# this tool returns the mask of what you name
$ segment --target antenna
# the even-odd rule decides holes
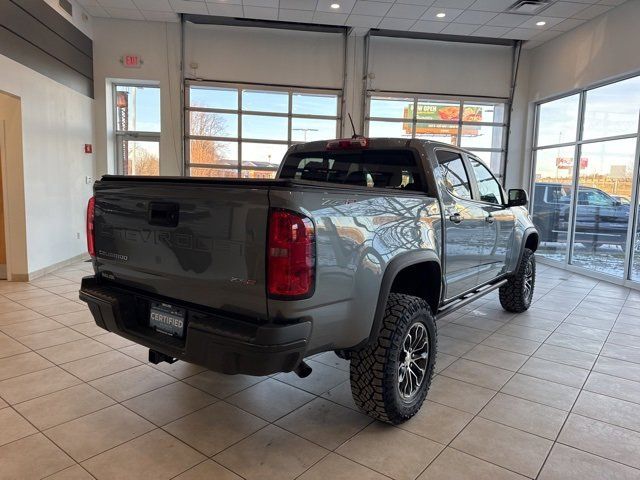
[[[352,128],[352,132],[353,132],[352,138],[358,138],[359,136],[356,132],[355,126],[350,113],[348,113],[348,117]]]

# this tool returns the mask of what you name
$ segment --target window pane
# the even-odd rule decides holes
[[[492,173],[496,176],[502,176],[502,169],[503,153],[499,151],[492,152],[482,151],[472,151],[472,153],[482,160],[484,164],[488,166]]]
[[[242,106],[243,110],[279,113],[288,113],[288,93],[286,92],[263,91],[249,90],[243,90],[242,97]]]
[[[116,86],[116,87],[116,127],[118,131],[133,131],[160,132],[160,87],[134,86]]]
[[[460,102],[456,101],[430,100],[419,100],[417,104],[417,121],[433,120],[454,121],[458,121],[460,114]]]
[[[368,135],[370,137],[392,137],[396,138],[400,137],[411,138],[412,126],[410,122],[399,122],[377,121],[370,121]]]
[[[276,177],[277,170],[263,170],[247,169],[243,169],[241,173],[241,178],[264,179],[271,179]]]
[[[537,141],[537,146],[549,145],[573,142],[577,137],[577,132],[579,101],[579,95],[576,95],[541,104],[539,108],[538,134]]]
[[[480,126],[464,125],[462,126],[461,146],[467,148],[476,148],[501,149],[502,145],[503,127]]]
[[[238,137],[238,114],[232,114],[194,111],[190,111],[190,135],[199,136],[228,137]]]
[[[238,170],[236,169],[208,168],[210,167],[189,167],[189,175],[195,177],[203,177],[226,178],[238,178]]]
[[[190,106],[197,107],[214,108],[221,109],[238,110],[238,90],[234,88],[227,88],[205,87],[191,86],[189,90]]]
[[[189,141],[190,149],[190,154],[189,163],[194,164],[234,165],[238,164],[238,146],[237,142],[233,142],[206,140],[192,139]]]
[[[288,138],[288,119],[281,117],[264,116],[256,115],[242,115],[242,138],[273,140],[282,140],[286,141]]]
[[[159,169],[159,142],[155,141],[142,141],[124,140],[123,147],[126,154],[123,159],[123,171],[125,175],[137,175],[156,176],[160,174]]]
[[[372,97],[370,101],[370,117],[393,118],[403,118],[412,119],[413,99],[405,98]]]
[[[320,115],[333,116],[337,116],[338,108],[338,99],[337,95],[301,94],[296,93],[292,95],[292,113],[295,114]]]
[[[287,145],[243,142],[242,147],[242,159],[243,169],[248,166],[263,167],[269,167],[278,168],[288,148]]]
[[[471,191],[468,176],[462,159],[459,154],[453,152],[437,151],[437,155],[438,161],[442,169],[443,181],[448,191],[460,198],[471,199]]]
[[[533,197],[533,221],[540,235],[540,245],[536,253],[553,260],[564,261],[566,257],[569,212],[571,208],[571,198],[573,175],[573,167],[575,151],[574,146],[561,148],[544,149],[536,151],[536,165]]]
[[[463,122],[475,122],[498,123],[502,123],[504,120],[505,103],[489,102],[465,102],[463,110]]]
[[[623,274],[627,232],[630,214],[630,206],[622,202],[619,197],[630,198],[632,186],[632,175],[635,158],[636,138],[583,145],[580,163],[578,202],[576,210],[574,245],[571,263],[593,270],[622,278]]]
[[[480,200],[488,203],[501,204],[503,203],[502,191],[500,186],[496,180],[485,166],[476,160],[471,159],[471,164],[474,171],[480,196]]]
[[[458,133],[458,124],[438,124],[418,122],[416,125],[416,133],[415,138],[430,140],[446,143],[453,145],[457,145]]]
[[[423,184],[416,160],[411,152],[387,150],[381,151],[364,149],[360,151],[348,151],[312,153],[294,153],[288,157],[282,169],[280,177],[339,184],[418,191],[423,191]]]
[[[638,123],[640,108],[640,77],[635,77],[630,79],[601,87],[587,92],[586,97],[584,120],[584,128],[583,139],[591,139],[636,133],[638,129]]]
[[[292,141],[309,141],[331,139],[335,138],[337,134],[337,121],[333,120],[307,119],[305,118],[292,118]]]

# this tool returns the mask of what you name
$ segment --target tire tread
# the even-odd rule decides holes
[[[499,298],[501,305],[506,311],[516,313],[522,313],[530,308],[531,300],[525,298],[523,294],[524,284],[524,273],[526,265],[530,258],[533,258],[533,273],[532,296],[535,285],[535,261],[534,252],[526,247],[517,270],[514,275],[510,277],[506,284],[499,288]]]
[[[401,412],[397,407],[395,399],[395,386],[390,379],[394,375],[385,375],[387,369],[393,368],[393,363],[389,357],[401,347],[402,335],[395,334],[399,330],[403,332],[409,325],[410,321],[418,310],[424,310],[429,321],[433,322],[434,332],[430,347],[437,354],[437,335],[434,317],[427,303],[418,297],[395,293],[391,293],[386,304],[385,315],[376,341],[351,354],[350,374],[352,395],[357,406],[366,413],[377,420],[393,424],[401,423],[417,413],[420,408],[429,389],[433,374],[435,362],[435,355],[428,367],[425,378],[426,386],[418,402],[412,406],[409,412]]]

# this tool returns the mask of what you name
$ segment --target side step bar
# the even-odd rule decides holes
[[[453,312],[466,305],[499,288],[506,283],[509,279],[503,279],[493,284],[486,285],[468,293],[459,299],[445,305],[440,309],[438,311],[436,315],[436,319]]]

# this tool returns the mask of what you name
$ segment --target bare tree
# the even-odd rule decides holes
[[[159,175],[159,159],[157,153],[152,152],[140,145],[136,141],[128,142],[128,158],[130,159],[129,166],[130,171],[127,174],[153,176]]]
[[[229,165],[231,159],[229,150],[227,145],[218,141],[199,138],[192,138],[190,141],[190,163],[197,164]],[[219,115],[215,113],[195,111],[190,111],[190,135],[197,137],[218,137],[223,136],[226,129],[226,120]],[[207,176],[213,176],[210,170],[205,168],[192,168],[192,176],[194,170],[201,171]],[[216,177],[223,172],[214,173]]]

